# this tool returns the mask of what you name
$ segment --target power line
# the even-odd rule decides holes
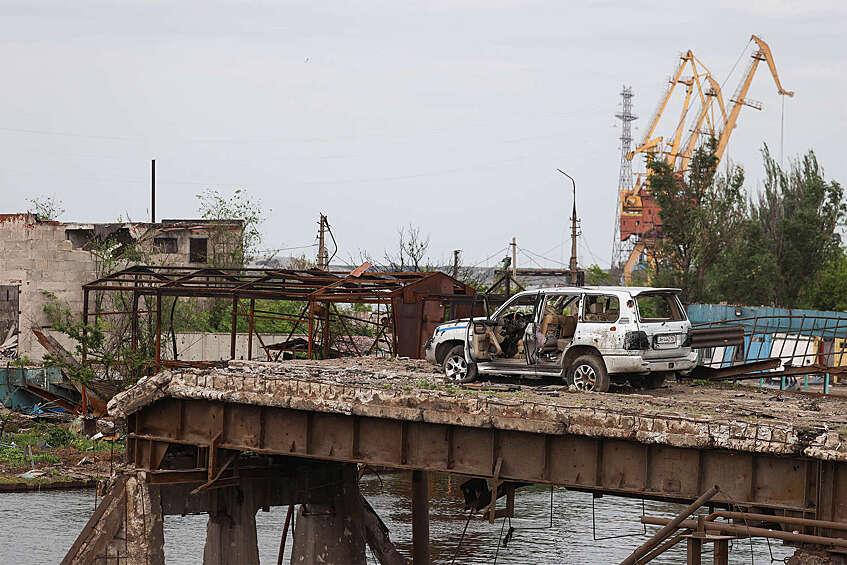
[[[476,267],[484,263],[485,263],[497,255],[501,253],[506,252],[508,248],[504,247],[485,258],[470,266],[470,268]]]
[[[525,257],[535,264],[536,265],[541,268],[545,268],[544,267],[529,255],[521,248],[517,248],[523,255]]]
[[[568,266],[568,264],[545,256],[523,248],[519,248],[524,251],[533,255],[538,258],[543,259],[562,266]]]

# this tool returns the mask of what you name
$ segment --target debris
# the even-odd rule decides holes
[[[503,392],[512,392],[521,390],[521,386],[519,385],[502,384],[488,383],[470,383],[462,385],[462,388],[473,390]]]
[[[71,424],[69,430],[73,433],[77,435],[81,435],[83,431],[84,423],[82,417],[77,417]]]
[[[46,471],[38,470],[35,469],[16,475],[20,478],[28,479],[32,479],[40,477],[46,474]]]

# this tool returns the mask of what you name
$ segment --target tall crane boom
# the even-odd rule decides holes
[[[767,61],[778,90],[778,94],[793,97],[794,92],[785,90],[781,85],[772,54],[768,44],[753,34],[750,39],[756,42],[758,49],[752,56],[751,62],[744,77],[731,101],[732,105],[717,143],[715,153],[718,160],[722,158],[732,132],[736,125],[742,107],[746,105],[760,110],[762,105],[745,99],[760,61]]]
[[[682,177],[687,170],[701,134],[716,138],[716,158],[720,162],[739,117],[741,108],[746,105],[761,110],[761,104],[746,98],[756,71],[761,61],[767,62],[780,95],[793,97],[794,92],[785,90],[781,84],[770,48],[762,39],[754,35],[750,38],[758,46],[733,96],[726,105],[720,86],[704,63],[689,50],[680,54],[678,63],[660,99],[655,113],[640,144],[634,150],[625,152],[625,158],[630,161],[638,154],[642,153],[668,164],[676,175]],[[657,243],[662,238],[661,210],[648,188],[646,177],[639,173],[635,186],[620,184],[617,215],[619,219],[618,238],[622,242],[635,235],[635,244],[624,267],[624,280],[628,282],[632,269],[643,253],[650,261],[655,255]],[[668,108],[671,97],[678,83],[684,85],[685,90],[680,117],[676,123],[672,139],[656,135],[660,120]],[[692,124],[687,117],[689,111],[698,101],[700,105]],[[683,142],[682,135],[687,126],[691,132]],[[682,75],[690,64],[692,75]],[[715,109],[715,100],[719,111]]]

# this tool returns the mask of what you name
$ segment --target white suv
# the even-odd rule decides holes
[[[632,287],[561,287],[521,292],[511,297],[488,318],[479,317],[448,322],[437,327],[425,347],[427,361],[441,366],[448,379],[463,382],[472,381],[479,373],[490,373],[527,376],[561,376],[579,390],[608,391],[610,379],[625,380],[651,387],[660,386],[666,376],[676,373],[689,374],[696,364],[696,353],[691,350],[691,325],[678,296],[680,289]]]

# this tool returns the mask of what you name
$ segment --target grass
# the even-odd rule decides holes
[[[81,452],[103,452],[112,450],[112,442],[93,440],[87,437],[75,434],[65,426],[42,423],[38,423],[35,427],[11,433],[4,434],[2,441],[5,445],[0,445],[0,462],[13,467],[27,467],[34,463],[38,465],[48,465],[61,463],[63,459],[57,454],[58,449],[68,448]],[[124,442],[115,442],[114,451],[124,451]],[[31,458],[27,453],[27,446],[31,446],[32,454]]]

